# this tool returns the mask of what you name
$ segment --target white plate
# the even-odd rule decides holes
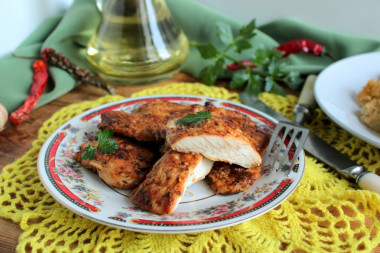
[[[320,107],[333,121],[346,130],[357,137],[373,145],[380,149],[380,133],[371,129],[361,122],[359,117],[360,113],[360,106],[357,100],[357,95],[370,79],[376,78],[380,77],[380,51],[373,53],[368,53],[350,57],[341,60],[329,66],[319,74],[314,87],[315,97]]]
[[[297,187],[304,173],[304,152],[299,157],[299,162],[292,170],[282,171],[275,168],[263,167],[262,175],[249,190],[243,193],[227,196],[215,195],[205,180],[190,186],[175,211],[170,215],[158,215],[144,211],[136,207],[128,198],[130,191],[117,189],[108,186],[93,172],[84,168],[78,163],[72,159],[74,153],[79,150],[80,144],[88,140],[88,136],[94,136],[102,112],[110,110],[120,110],[131,112],[140,105],[148,102],[155,98],[163,99],[178,103],[191,104],[195,103],[202,104],[208,100],[217,106],[223,106],[233,110],[237,110],[251,117],[262,131],[272,131],[275,120],[246,106],[218,99],[195,96],[164,95],[162,96],[152,96],[127,99],[103,105],[83,113],[64,124],[47,139],[40,152],[38,162],[38,170],[40,178],[48,192],[60,203],[67,208],[84,217],[103,224],[128,230],[159,233],[172,233],[195,232],[216,229],[233,225],[252,219],[274,208],[287,198]]]

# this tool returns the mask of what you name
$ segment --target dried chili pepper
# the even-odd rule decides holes
[[[43,60],[37,60],[32,64],[33,70],[33,82],[31,87],[29,96],[26,99],[23,105],[15,111],[10,114],[9,120],[12,125],[16,126],[24,120],[29,117],[30,112],[35,106],[42,95],[47,85],[49,75],[47,66]]]
[[[304,52],[308,54],[312,54],[316,56],[320,56],[325,50],[323,46],[309,39],[296,39],[284,43],[277,47],[276,49],[280,51],[283,51],[284,53],[283,57],[287,57],[288,55],[297,53],[302,52]]]
[[[284,58],[292,54],[295,54],[300,52],[304,52],[308,54],[312,54],[316,56],[320,56],[324,54],[331,58],[332,60],[336,60],[333,55],[330,54],[325,48],[325,47],[309,39],[296,39],[284,43],[276,47],[277,50],[285,52],[282,57]],[[245,65],[246,66],[253,68],[257,67],[249,60],[241,60],[240,64],[235,62],[231,64],[225,66],[230,70],[238,70],[245,69]]]
[[[87,83],[96,87],[102,88],[107,91],[111,94],[114,94],[114,88],[106,83],[105,81],[98,76],[93,74],[88,70],[81,68],[72,62],[66,57],[62,53],[57,53],[54,49],[50,48],[45,48],[42,52],[42,58],[51,65],[56,66],[64,70],[70,74],[73,78],[83,83]]]
[[[236,63],[234,63],[226,65],[226,67],[230,70],[238,70],[245,69],[244,65],[245,66],[247,66],[252,68],[256,68],[256,66],[251,62],[253,61],[247,60],[243,60],[239,62],[242,64]]]

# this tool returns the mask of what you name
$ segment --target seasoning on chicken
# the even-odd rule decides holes
[[[87,143],[83,143],[80,147],[80,151],[75,154],[74,159],[80,162],[84,167],[95,170],[97,171],[100,178],[104,180],[107,184],[118,188],[129,189],[135,188],[138,185],[144,180],[147,174],[153,166],[153,165],[156,160],[156,154],[150,149],[134,141],[117,137],[111,137],[116,140],[119,146],[115,153],[103,153],[100,151],[95,151],[95,159],[82,159],[82,154],[88,145],[96,146],[99,141],[94,141]]]
[[[256,126],[248,125],[247,125],[242,128],[242,130],[244,133],[248,138],[251,143],[256,149],[260,155],[262,157],[263,157],[267,149],[271,136],[270,134],[259,131]]]
[[[229,164],[221,162],[215,162],[214,166],[210,172],[207,177],[209,181],[211,189],[215,191],[216,194],[226,195],[230,195],[239,193],[244,191],[251,187],[254,183],[259,177],[261,172],[261,165],[251,168],[247,169],[235,164]]]
[[[256,123],[252,120],[246,115],[238,111],[231,110],[221,107],[217,107],[211,104],[206,103],[205,107],[213,116],[221,118],[228,118],[233,121],[235,125],[241,128],[254,127],[256,126]]]
[[[217,194],[228,195],[234,194],[245,191],[253,185],[255,181],[259,178],[261,171],[262,166],[261,164],[257,166],[247,169],[237,165],[220,162],[216,162],[207,177],[209,180],[210,186]],[[243,129],[250,138],[252,144],[253,142],[261,157],[263,156],[267,148],[269,141],[269,135],[261,132],[257,131],[256,127],[250,127]]]
[[[184,105],[163,100],[156,99],[151,102],[142,105],[136,109],[134,113],[127,113],[123,111],[110,111],[102,113],[101,117],[101,121],[98,126],[100,130],[107,129],[113,129],[114,133],[134,138],[139,141],[150,142],[164,142],[166,131],[166,124],[173,113],[177,112],[181,113],[182,112],[191,111],[195,108],[203,108],[199,105]]]
[[[159,214],[171,214],[177,206],[185,192],[186,189],[192,184],[204,178],[212,168],[213,162],[205,158],[201,154],[182,153],[172,150],[163,155],[159,161],[154,166],[147,176],[143,183],[133,190],[130,196],[130,200],[136,205],[142,209]]]
[[[254,145],[250,141],[249,137],[235,124],[233,118],[222,118],[216,117],[204,119],[204,121],[195,127],[184,125],[176,125],[177,118],[168,122],[166,140],[168,144],[171,148],[180,152],[189,153],[189,152],[201,154],[207,158],[214,161],[220,161],[232,164],[236,164],[246,168],[251,168],[260,165],[262,162],[262,158]]]

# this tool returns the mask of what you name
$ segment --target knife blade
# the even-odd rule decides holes
[[[373,173],[366,170],[365,167],[356,163],[327,143],[311,132],[309,132],[309,135],[304,145],[304,150],[309,154],[313,156],[317,159],[325,163],[329,166],[335,169],[340,173],[349,179],[354,180],[361,188],[373,191],[380,194],[380,177]],[[272,109],[263,102],[256,96],[244,93],[240,93],[240,97],[243,103],[251,107],[271,116],[276,119],[282,121],[292,122],[291,120]]]

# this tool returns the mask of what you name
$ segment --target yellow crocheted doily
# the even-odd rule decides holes
[[[380,195],[358,189],[334,171],[311,157],[307,156],[305,175],[296,191],[285,201],[275,209],[257,218],[239,225],[217,230],[190,234],[156,234],[133,232],[105,226],[86,219],[73,213],[56,202],[45,189],[39,179],[36,166],[38,153],[43,143],[54,130],[79,113],[102,104],[121,99],[121,96],[106,96],[93,101],[83,102],[62,108],[43,124],[31,150],[11,164],[5,167],[0,175],[0,212],[1,216],[19,223],[24,231],[19,238],[17,252],[197,252],[371,252],[380,241]],[[321,111],[317,109],[315,118],[308,125],[313,132],[356,161],[364,165],[370,170],[374,172],[380,168],[380,150],[354,137],[330,121]],[[134,97],[155,94],[188,94],[201,95],[232,100],[239,103],[238,94],[228,92],[225,88],[212,87],[191,83],[176,83],[162,87],[149,89],[133,94]],[[297,101],[297,97],[289,95],[285,97],[265,93],[260,95],[261,99],[272,107],[286,116],[291,117],[293,108]]]

